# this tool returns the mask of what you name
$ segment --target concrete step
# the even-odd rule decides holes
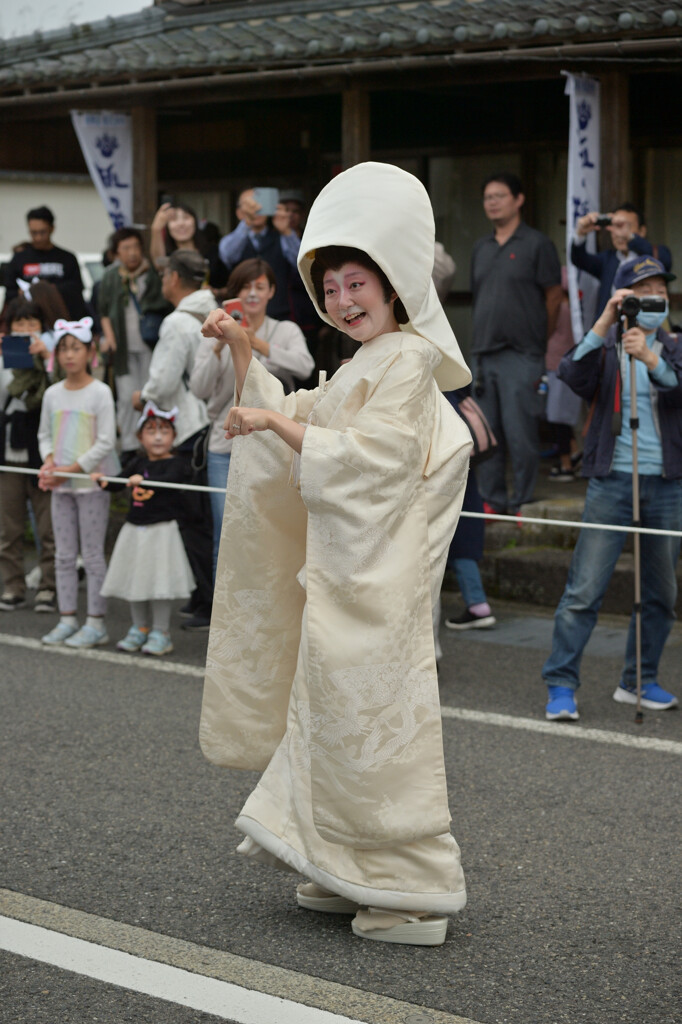
[[[552,608],[556,607],[565,587],[572,552],[567,549],[542,546],[514,546],[501,549],[487,550],[480,564],[480,570],[486,593],[491,600],[499,598]],[[634,599],[634,562],[632,553],[623,553],[617,564],[602,606],[604,612],[612,614],[627,614],[631,612]],[[678,562],[678,594],[677,611],[678,617],[682,616],[682,568]],[[445,589],[450,591],[457,590],[457,584],[452,574],[448,572],[444,584]]]
[[[553,520],[580,522],[584,507],[584,496],[570,498],[539,500],[522,506],[520,516],[546,520],[547,524],[494,521],[486,521],[486,530],[485,545],[486,551],[522,546],[546,546],[573,550],[578,534],[577,529],[567,526],[554,525]]]

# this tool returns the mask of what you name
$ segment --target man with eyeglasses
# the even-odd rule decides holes
[[[525,198],[519,178],[510,172],[491,175],[483,184],[483,207],[495,230],[475,243],[471,264],[471,287],[473,295],[473,327],[474,391],[500,445],[496,453],[478,467],[478,483],[487,511],[517,514],[521,505],[531,500],[538,470],[539,452],[538,422],[543,410],[543,397],[538,392],[545,370],[546,343],[555,326],[562,297],[560,263],[555,246],[547,236],[525,224],[520,214]],[[508,495],[505,463],[508,452],[512,464],[513,491]]]
[[[47,205],[28,210],[26,217],[31,243],[22,247],[13,257],[5,269],[6,303],[18,295],[19,287],[16,280],[21,279],[29,283],[36,278],[55,284],[63,299],[72,319],[81,319],[87,312],[83,297],[83,285],[77,258],[73,253],[55,246],[51,240],[56,220]]]

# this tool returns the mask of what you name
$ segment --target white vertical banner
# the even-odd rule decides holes
[[[115,229],[133,224],[132,175],[133,171],[132,154],[132,131],[130,115],[111,111],[71,111],[72,122],[92,180],[95,185]]]
[[[568,275],[572,330],[576,343],[580,341],[593,321],[599,281],[591,275],[579,270],[571,263],[570,254],[577,220],[589,212],[600,210],[600,83],[593,79],[564,72],[567,78],[565,94],[569,96],[570,108],[567,189],[566,236],[566,261]],[[596,252],[596,232],[590,232],[585,243],[589,252]]]

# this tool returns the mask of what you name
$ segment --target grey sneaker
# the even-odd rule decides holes
[[[5,611],[13,611],[25,607],[27,603],[25,598],[18,595],[13,595],[5,591],[0,598],[0,610]]]
[[[116,648],[121,651],[131,653],[139,651],[147,641],[149,634],[149,630],[141,629],[132,624],[125,637],[116,643]]]
[[[170,636],[160,630],[152,629],[149,634],[145,642],[141,647],[142,654],[161,656],[172,652],[174,648]]]
[[[57,611],[56,596],[52,590],[40,590],[36,596],[34,604],[34,611],[41,613],[53,612]]]

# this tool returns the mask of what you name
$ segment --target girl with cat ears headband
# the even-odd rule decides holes
[[[176,432],[175,420],[178,413],[178,409],[176,405],[169,411],[163,410],[157,407],[153,401],[148,400],[145,405],[142,413],[136,427],[136,432],[139,434],[147,421],[154,419],[160,419],[170,423]]]
[[[69,321],[62,319],[58,319],[54,325],[54,334],[55,342],[57,345],[63,336],[70,335],[85,344],[92,344],[92,333],[93,319],[87,316],[78,321]]]

